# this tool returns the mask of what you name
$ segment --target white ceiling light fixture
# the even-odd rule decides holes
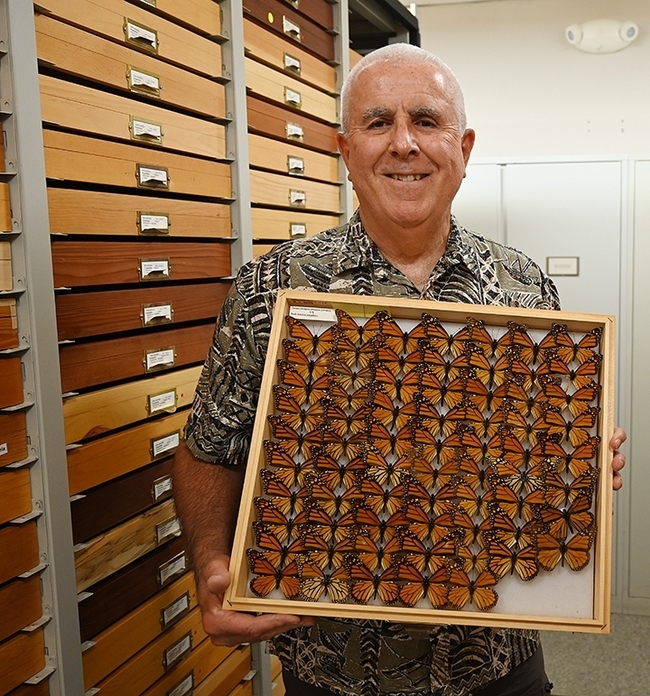
[[[639,28],[634,22],[602,19],[587,22],[581,25],[575,24],[568,26],[565,33],[568,42],[582,51],[590,53],[609,53],[621,50],[630,44],[639,35]]]

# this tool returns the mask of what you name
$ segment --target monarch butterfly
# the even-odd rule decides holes
[[[447,405],[451,408],[459,405],[467,400],[474,404],[477,409],[481,411],[487,410],[490,404],[491,398],[490,392],[486,386],[480,380],[476,378],[473,370],[465,372],[461,371],[461,374],[451,381],[448,385],[445,394],[445,400]]]
[[[337,568],[331,572],[327,572],[322,568],[308,555],[306,559],[298,559],[299,579],[299,587],[298,598],[307,601],[318,601],[323,595],[327,595],[331,601],[339,603],[347,600],[350,593],[350,582],[348,572],[344,567]]]
[[[552,379],[540,379],[541,394],[537,396],[539,400],[543,399],[548,402],[553,406],[561,410],[569,409],[574,418],[587,410],[592,402],[597,401],[600,391],[600,386],[593,381],[571,393],[567,392],[556,382]]]
[[[313,359],[309,357],[297,346],[295,342],[288,339],[283,339],[284,356],[287,362],[296,368],[306,381],[314,381],[326,373],[331,365],[332,359],[331,353],[324,353]]]
[[[395,488],[385,490],[378,482],[368,478],[363,478],[360,482],[360,489],[363,496],[365,504],[369,506],[377,515],[386,512],[391,515],[402,507],[403,502],[401,497],[396,496],[394,492]]]
[[[309,448],[316,445],[323,444],[324,441],[322,429],[318,428],[308,432],[299,432],[284,421],[282,417],[272,415],[268,417],[273,436],[280,447],[282,449],[293,458],[300,456],[307,458],[309,455]],[[298,469],[299,465],[294,461],[294,469]]]
[[[285,566],[274,566],[263,553],[254,549],[248,549],[248,556],[251,573],[256,576],[251,579],[249,586],[252,592],[259,597],[265,597],[274,590],[279,588],[285,598],[291,599],[298,595],[300,588],[300,582],[298,576],[298,564],[294,561]]]
[[[409,607],[416,606],[425,596],[434,609],[440,609],[446,606],[448,602],[448,590],[447,585],[448,571],[444,566],[430,576],[425,576],[415,567],[407,561],[401,561],[396,566],[395,572],[400,583],[399,596],[400,602]]]
[[[340,460],[344,458],[351,460],[360,455],[368,446],[367,434],[364,430],[349,437],[343,437],[330,427],[325,426],[321,429],[322,437],[322,447],[324,451],[335,459]]]
[[[329,543],[313,530],[309,530],[304,534],[300,540],[303,546],[303,555],[308,554],[309,560],[324,569],[330,566],[334,568],[341,567],[347,554],[353,550],[354,546],[350,536],[345,536],[339,541]]]
[[[367,427],[365,419],[372,414],[369,406],[364,405],[352,414],[348,414],[328,397],[324,397],[320,400],[321,410],[321,420],[327,427],[343,437],[350,434],[355,434]]]
[[[418,371],[414,370],[401,377],[396,376],[391,370],[378,363],[371,362],[370,368],[373,368],[375,382],[382,386],[383,389],[393,401],[400,401],[403,403],[412,402],[414,394],[420,389],[420,381]]]
[[[546,504],[547,500],[543,489],[535,489],[523,497],[518,495],[512,489],[507,486],[497,483],[493,489],[493,493],[492,500],[500,510],[513,520],[519,517],[528,522],[538,517],[539,506]]]
[[[498,577],[501,578],[507,575],[516,573],[520,579],[527,581],[531,580],[539,573],[539,567],[536,548],[532,545],[520,547],[519,549],[511,548],[502,542],[495,540],[490,540],[487,547],[490,558],[488,564],[488,570]]]
[[[436,515],[427,513],[423,508],[418,505],[413,503],[408,503],[404,509],[404,515],[408,521],[408,530],[418,539],[423,543],[430,542],[434,544],[444,538],[449,534],[449,530],[436,525]]]
[[[304,428],[309,431],[313,430],[316,426],[322,420],[325,410],[322,404],[317,402],[303,408],[299,401],[297,401],[288,389],[274,384],[273,388],[275,407],[276,412],[281,412],[282,420],[295,429]]]
[[[364,506],[350,512],[340,518],[338,522],[338,527],[339,533],[347,528],[351,527],[357,530],[361,534],[367,534],[376,544],[384,544],[395,536],[398,528],[408,525],[408,521],[400,508],[385,520],[381,519],[377,513],[369,507]]]
[[[372,390],[369,400],[368,409],[374,418],[380,422],[387,428],[392,429],[392,428],[401,429],[409,420],[412,409],[408,409],[403,406],[397,406],[393,400],[382,390],[379,388]]]
[[[324,510],[330,517],[347,512],[363,499],[363,495],[357,485],[349,488],[340,494],[335,493],[330,487],[323,483],[320,479],[316,478],[314,481],[310,481],[307,485],[310,502],[314,503]]]
[[[481,532],[482,536],[485,541],[495,540],[505,544],[508,548],[519,547],[534,546],[537,535],[543,530],[542,524],[534,519],[524,523],[523,525],[518,525],[506,514],[499,512],[495,512],[486,520],[487,524],[482,525]]]
[[[445,488],[435,491],[430,491],[422,486],[417,480],[410,479],[401,486],[404,492],[404,500],[409,504],[413,504],[420,507],[429,515],[439,515],[445,512],[450,512],[454,507],[453,491],[447,496],[445,496]]]
[[[518,375],[511,375],[506,372],[506,380],[492,392],[492,405],[493,409],[498,409],[506,401],[511,402],[520,412],[523,416],[527,417],[531,414],[536,417],[540,414],[538,397],[529,396],[528,392],[524,389],[523,384],[524,380]]]
[[[465,547],[475,543],[483,546],[483,540],[481,527],[482,523],[476,522],[463,509],[453,509],[452,511],[441,514],[434,519],[434,533],[439,539],[452,532],[459,531],[459,539]]]
[[[334,346],[336,338],[336,333],[334,327],[330,327],[319,335],[313,334],[307,326],[301,321],[290,316],[285,316],[285,320],[288,326],[289,331],[289,335],[299,349],[307,355],[314,353],[319,356],[331,350]]]
[[[438,318],[432,316],[424,312],[421,317],[421,325],[426,333],[426,339],[422,343],[426,345],[443,356],[451,352],[455,342],[454,336],[449,334],[441,323]]]
[[[382,342],[378,339],[372,339],[375,344],[375,359],[377,363],[396,373],[402,371],[406,372],[413,368],[413,364],[412,360],[407,361],[406,356],[402,356],[388,345]]]
[[[337,325],[342,333],[353,343],[358,345],[362,344],[378,333],[378,327],[374,324],[359,325],[349,314],[340,309],[336,309]]]
[[[278,567],[287,563],[295,560],[298,555],[302,554],[306,551],[306,547],[301,539],[296,539],[288,544],[283,544],[271,530],[268,526],[260,523],[254,523],[254,530],[257,545],[264,551],[264,556],[273,566]]]
[[[424,572],[427,568],[430,573],[434,573],[439,569],[447,566],[456,558],[460,534],[451,532],[439,540],[430,547],[425,547],[423,543],[416,537],[411,539],[411,543],[405,543],[403,546],[401,557],[413,564],[420,572]]]
[[[549,534],[541,535],[538,539],[538,557],[540,566],[546,570],[553,570],[561,562],[562,566],[566,563],[571,570],[578,571],[586,567],[591,559],[589,551],[593,540],[593,532],[585,531],[575,535],[568,540],[558,539]]]
[[[498,411],[494,422],[489,416],[485,416],[483,412],[477,408],[470,399],[466,398],[449,410],[445,416],[445,422],[443,428],[444,435],[450,435],[456,428],[456,424],[460,422],[470,425],[475,431],[479,437],[491,437],[502,423],[502,415]],[[524,424],[527,422],[522,417]]]
[[[594,518],[590,511],[591,507],[591,501],[588,495],[579,495],[571,504],[567,509],[551,507],[546,507],[541,510],[541,521],[548,526],[548,533],[557,539],[563,539],[567,537],[569,533],[582,532],[593,526]]]
[[[433,467],[432,463],[422,456],[422,451],[418,448],[413,448],[403,455],[396,461],[395,466],[402,474],[410,476],[413,481],[422,485],[426,489],[432,489],[438,479],[438,469]]]
[[[358,560],[353,560],[350,564],[349,572],[351,581],[351,595],[356,602],[365,604],[377,597],[384,604],[393,604],[399,596],[399,587],[396,581],[396,573],[393,567],[389,567],[377,576],[366,566]]]
[[[444,463],[440,466],[438,474],[438,480],[444,485],[459,480],[466,480],[465,476],[470,476],[474,482],[481,474],[481,470],[472,457],[461,449],[459,449]]]
[[[284,360],[279,360],[278,365],[281,377],[282,384],[286,386],[291,396],[302,406],[316,401],[327,393],[332,384],[332,377],[327,373],[312,382],[304,378],[300,372],[293,366]]]
[[[581,364],[597,354],[603,329],[596,327],[585,334],[577,343],[573,341],[566,325],[557,324],[553,324],[552,328],[547,337],[544,347],[556,353],[562,361],[568,365],[575,360]]]
[[[486,570],[478,574],[475,580],[471,580],[467,573],[463,570],[452,567],[449,572],[449,580],[450,586],[448,594],[449,605],[456,609],[461,609],[470,602],[476,605],[479,610],[484,611],[490,610],[497,604],[498,598],[496,591],[492,589],[499,581],[492,573]]]
[[[305,473],[311,469],[311,465],[308,460],[301,462],[296,461],[286,449],[278,443],[269,441],[264,441],[264,446],[266,457],[267,465],[272,467],[277,477],[286,485],[290,487],[295,486],[303,486],[305,481]]]
[[[548,460],[555,464],[566,457],[566,453],[557,441],[557,436],[551,436],[541,433],[537,434],[537,441],[532,448],[526,449],[510,430],[507,426],[502,426],[492,438],[487,442],[486,456],[493,460],[502,458],[518,467],[522,467],[530,465],[536,466]]]
[[[345,363],[348,367],[356,369],[361,369],[366,367],[372,359],[376,357],[376,345],[373,339],[365,343],[357,344],[352,341],[343,333],[339,332],[332,347],[333,359]]]
[[[564,458],[559,461],[557,468],[558,473],[563,473],[567,468],[574,477],[589,473],[593,473],[593,468],[588,462],[597,455],[601,439],[598,435],[590,438],[577,447],[570,453],[566,453]]]
[[[265,494],[271,497],[272,501],[280,511],[286,514],[290,514],[301,511],[308,491],[304,486],[298,490],[294,491],[275,473],[270,470],[262,470],[260,473]]]
[[[349,544],[351,548],[348,556],[352,559],[357,559],[373,572],[380,567],[385,570],[390,564],[391,560],[385,549],[385,545],[378,545],[369,535],[360,533],[352,534],[346,540]]]
[[[537,489],[541,488],[543,484],[544,470],[540,464],[521,468],[502,458],[494,460],[489,457],[485,457],[493,474],[489,479],[491,484],[495,485],[500,483],[510,488],[517,494],[527,494]]]
[[[472,317],[467,317],[466,325],[457,332],[454,337],[456,347],[456,354],[465,350],[468,344],[479,348],[486,356],[491,357],[498,354],[499,342],[486,330],[484,321],[476,319]]]
[[[473,573],[479,574],[483,572],[487,569],[489,555],[486,548],[479,548],[475,553],[469,546],[461,545],[457,551],[457,557],[463,571],[468,574]]]
[[[276,537],[281,543],[285,543],[293,536],[294,526],[294,521],[281,512],[274,503],[264,498],[258,497],[254,501],[258,522],[264,525],[266,529]]]
[[[372,396],[370,390],[367,385],[359,388],[350,393],[340,384],[336,383],[332,383],[326,394],[329,399],[342,409],[356,411],[364,405],[367,400]]]
[[[586,386],[592,382],[595,376],[599,373],[602,360],[602,356],[598,354],[592,355],[575,369],[570,369],[567,363],[562,360],[555,352],[549,352],[545,360],[537,371],[537,375],[555,375],[567,377],[573,384],[575,388],[580,388]]]
[[[385,457],[391,454],[395,454],[400,457],[414,447],[411,441],[412,428],[406,424],[395,433],[391,433],[386,426],[378,421],[371,421],[368,433],[368,439],[373,447],[377,449]]]
[[[456,454],[456,449],[460,448],[475,460],[477,464],[481,464],[484,453],[484,448],[483,443],[474,430],[470,425],[461,422],[457,424],[455,431],[441,442],[440,459],[443,464],[452,459]]]
[[[333,360],[331,367],[331,379],[333,384],[339,385],[348,392],[355,391],[369,385],[372,381],[375,373],[371,367],[372,362],[367,366],[360,369],[354,369],[344,362],[339,360]]]
[[[528,328],[524,325],[517,324],[514,322],[508,322],[506,334],[498,341],[499,350],[504,352],[509,348],[515,348],[523,361],[528,365],[532,365],[536,362],[540,346],[534,342],[528,333]]]
[[[579,475],[570,483],[565,481],[560,475],[555,472],[547,472],[545,479],[544,496],[547,503],[552,506],[558,508],[571,504],[575,501],[577,497],[584,495],[591,499],[595,485],[596,478],[593,472],[589,471]]]
[[[312,457],[309,463],[314,470],[323,484],[333,489],[339,486],[342,486],[347,489],[352,487],[358,480],[358,475],[364,471],[366,467],[365,463],[361,457],[356,457],[347,463],[343,463],[333,458],[324,451],[312,451]]]
[[[403,476],[408,470],[408,462],[405,463],[401,458],[395,461],[389,462],[380,452],[372,450],[367,450],[362,456],[366,469],[366,475],[381,485],[384,486],[394,487],[401,481]]]
[[[407,355],[405,359],[405,363],[406,367],[409,372],[417,369],[426,371],[436,376],[440,380],[447,380],[449,369],[449,364],[442,354],[425,341],[420,341],[416,350]]]
[[[597,407],[589,407],[571,421],[565,421],[558,408],[545,404],[541,415],[532,425],[530,437],[533,442],[540,431],[545,431],[553,435],[558,434],[560,443],[567,437],[574,447],[583,443],[589,439],[589,431],[596,425],[598,414],[601,410]]]

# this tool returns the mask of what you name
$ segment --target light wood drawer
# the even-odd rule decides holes
[[[38,58],[62,71],[89,79],[130,93],[144,95],[161,102],[209,116],[223,116],[225,112],[225,92],[223,86],[215,81],[101,37],[44,15],[36,15],[35,20]]]
[[[183,280],[211,279],[230,276],[230,244],[214,242],[166,242],[154,240],[133,242],[129,241],[79,241],[66,239],[52,242],[52,256],[55,287],[76,287],[125,283],[152,282]]]
[[[182,4],[174,0],[156,0],[152,3],[147,0],[141,0],[141,5],[151,11],[173,20],[177,20],[181,24],[189,26],[194,30],[207,36],[219,36],[221,32],[221,18],[220,5],[214,0],[183,0]]]
[[[5,231],[12,231],[12,225],[11,210],[9,192],[9,187],[7,183],[0,182],[0,232]]]
[[[349,56],[350,68],[354,67],[363,57],[363,55],[352,49],[349,49]]]
[[[256,204],[282,206],[301,209],[318,210],[337,214],[340,209],[340,186],[304,180],[299,180],[285,176],[270,173],[251,170],[250,175],[251,197],[252,202]]]
[[[147,374],[147,366],[154,366],[159,370],[199,363],[203,363],[210,347],[214,328],[210,323],[151,334],[140,334],[128,337],[74,345],[62,345],[60,350],[61,373],[63,392],[73,391],[128,378]],[[190,393],[185,393],[185,384],[182,384],[183,400],[191,398]],[[143,400],[145,409],[149,407],[149,399],[148,395]],[[181,397],[181,393],[177,390],[176,405]],[[149,394],[154,393],[152,384]]]
[[[304,177],[333,183],[337,183],[339,179],[338,168],[338,157],[330,155],[314,152],[305,148],[253,134],[249,134],[249,161],[251,166],[274,170],[285,174],[289,174],[299,179]]]
[[[11,243],[7,241],[0,241],[0,291],[5,291],[12,290],[13,286],[12,267]]]
[[[0,548],[2,552],[0,556],[0,584],[36,567],[39,562],[36,522],[28,522],[20,525],[10,525],[0,529]]]
[[[223,126],[201,118],[180,114],[170,110],[74,83],[44,75],[40,75],[40,87],[42,118],[45,123],[76,130],[85,133],[136,142],[143,145],[214,158],[223,158],[225,153],[225,130]]]
[[[180,535],[180,523],[176,515],[172,499],[168,500],[153,508],[85,543],[83,548],[75,553],[77,592],[80,592],[110,575],[175,536]]]
[[[4,640],[37,620],[42,615],[40,584],[40,579],[38,574],[26,579],[17,579],[10,583],[0,587],[0,605],[3,609],[0,613],[0,641]]]
[[[39,0],[38,6],[48,13],[116,41],[212,77],[221,77],[222,63],[220,46],[214,42],[176,24],[123,0]]]
[[[231,282],[216,282],[200,284],[113,290],[88,293],[60,294],[55,297],[59,340],[73,339],[138,329],[153,329],[165,324],[212,319],[216,319]]]
[[[192,574],[188,573],[158,593],[94,638],[94,645],[82,653],[85,689],[96,684],[163,632],[175,624],[187,613],[197,605],[196,590]]]
[[[336,93],[336,72],[334,68],[300,48],[295,42],[271,32],[250,20],[244,19],[244,28],[245,51],[251,56],[276,68],[281,70],[294,77],[298,77],[316,87],[330,93]]]
[[[335,98],[250,58],[246,58],[246,86],[253,93],[264,97],[298,111],[318,118],[330,124],[338,123],[337,107]]]
[[[230,207],[224,204],[137,195],[126,195],[97,191],[89,191],[50,187],[47,191],[49,208],[50,232],[55,233],[104,235],[108,236],[137,235],[163,237],[196,237],[227,238],[231,236]]]
[[[194,689],[193,696],[211,696],[215,694],[230,695],[252,668],[251,653],[249,646],[241,646],[236,649],[211,673]],[[155,696],[148,694],[145,696]]]
[[[16,300],[12,298],[0,298],[0,350],[9,349],[14,348],[18,346],[18,332],[16,310]]]
[[[252,229],[253,239],[261,239],[286,240],[312,236],[322,231],[339,225],[341,220],[338,216],[290,211],[285,211],[262,208],[253,208],[251,212],[252,218]]]
[[[29,469],[24,468],[13,471],[6,471],[0,472],[0,525],[32,511],[32,505],[30,479],[30,474]]]
[[[21,359],[18,357],[2,357],[0,360],[0,381],[2,385],[0,392],[0,408],[17,405],[22,403],[24,399],[23,392],[23,377]]]
[[[228,198],[232,195],[229,166],[225,164],[178,154],[153,150],[139,146],[105,141],[94,138],[44,129],[43,134],[45,149],[46,175],[50,178],[72,181],[208,196],[218,198]]]
[[[0,694],[6,694],[43,669],[45,665],[45,648],[42,628],[28,633],[20,633],[0,645],[0,664],[2,668],[0,672]]]
[[[148,407],[148,398],[150,394],[163,393],[175,388],[177,395],[177,406],[181,407],[191,404],[195,387],[201,371],[201,365],[155,376],[151,375],[131,382],[66,398],[63,403],[66,445],[105,433],[121,427],[151,418]],[[2,414],[0,414],[0,433],[2,433]]]
[[[248,681],[241,683],[237,686],[233,690],[228,696],[253,696],[254,694],[252,681]],[[208,696],[207,694],[203,696]],[[275,696],[275,694],[272,695]]]
[[[24,412],[19,411],[12,413],[0,413],[0,467],[26,459],[28,453],[26,427],[26,417]]]

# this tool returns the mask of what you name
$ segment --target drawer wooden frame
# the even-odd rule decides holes
[[[4,298],[0,297],[0,350],[16,348],[19,344],[16,308],[16,300],[13,298]]]
[[[13,289],[12,255],[11,254],[11,243],[7,241],[0,241],[0,291],[9,291]]]
[[[332,227],[336,227],[341,224],[339,217],[325,214],[306,213],[294,211],[275,210],[264,208],[253,208],[251,212],[253,240],[283,240],[296,239],[312,236]]]
[[[19,525],[10,525],[0,528],[0,547],[4,551],[0,555],[0,584],[12,579],[37,567],[39,563],[39,556],[36,521],[30,521]]]
[[[28,452],[26,421],[26,413],[21,411],[6,413],[0,413],[0,468],[27,458]]]
[[[325,294],[280,290],[278,296],[258,405],[231,562],[232,583],[226,594],[224,607],[245,611],[286,612],[294,614],[382,619],[423,623],[454,623],[485,626],[546,629],[601,633],[609,631],[610,609],[612,507],[611,452],[607,442],[614,425],[614,374],[615,322],[612,316],[514,308],[409,300],[403,298]],[[249,571],[246,548],[255,546],[253,535],[254,498],[262,494],[259,470],[264,467],[263,442],[273,436],[266,416],[273,412],[273,384],[280,383],[277,358],[282,356],[281,340],[288,335],[285,318],[292,306],[329,309],[341,308],[354,316],[369,317],[382,308],[392,316],[419,321],[423,311],[438,317],[442,322],[464,324],[469,316],[485,321],[486,327],[506,327],[510,320],[548,332],[554,323],[567,324],[569,331],[586,332],[598,326],[602,330],[601,351],[603,358],[600,373],[601,396],[598,429],[602,439],[597,456],[597,467],[600,473],[595,494],[595,515],[598,532],[593,550],[593,611],[591,617],[539,616],[500,612],[491,612],[421,609],[414,607],[342,604],[247,597]]]
[[[250,179],[251,201],[257,205],[281,206],[294,209],[326,212],[331,214],[338,215],[341,208],[340,195],[341,189],[340,185],[324,183],[255,170],[250,170]]]

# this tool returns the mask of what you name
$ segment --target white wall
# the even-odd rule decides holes
[[[474,157],[502,157],[646,154],[650,151],[650,82],[647,75],[650,64],[650,3],[646,0],[498,0],[487,2],[417,7],[423,47],[439,55],[454,70],[465,92],[469,124],[478,132]],[[635,21],[640,27],[639,37],[626,49],[612,54],[598,55],[583,53],[566,42],[564,31],[568,25],[602,18]]]

